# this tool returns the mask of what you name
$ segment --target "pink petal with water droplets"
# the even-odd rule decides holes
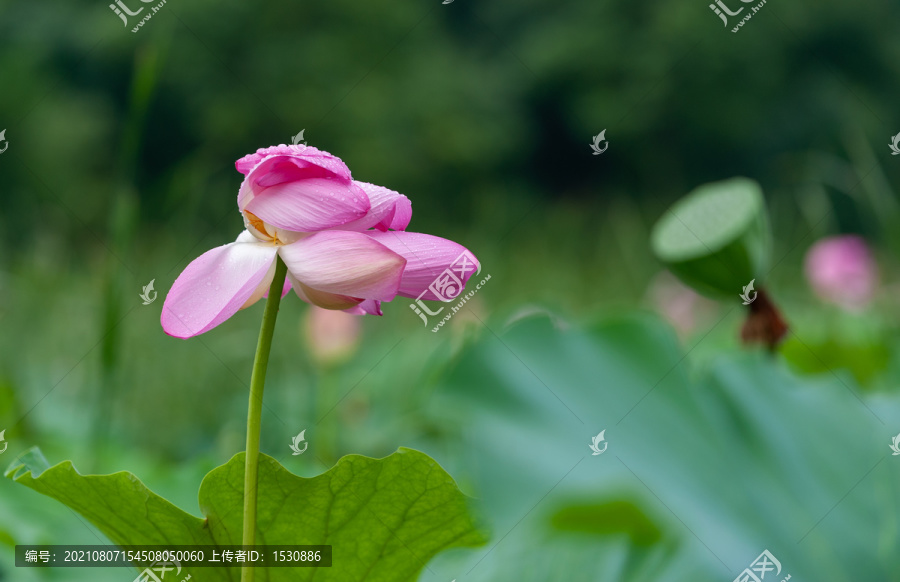
[[[350,179],[349,171],[340,160],[315,156],[274,155],[265,158],[252,168],[245,177],[238,194],[238,203],[240,210],[249,212],[270,225],[286,230],[300,232],[312,232],[345,224],[364,217],[371,207],[365,192]]]
[[[336,227],[342,230],[362,231],[373,228],[383,231],[390,229],[397,230],[405,230],[411,220],[412,212],[410,200],[405,196],[393,190],[364,182],[354,181],[353,183],[361,188],[368,196],[371,206],[366,216],[355,221]]]
[[[245,175],[251,171],[255,166],[268,157],[276,155],[282,155],[302,157],[310,159],[316,159],[316,163],[323,166],[340,175],[344,175],[349,179],[350,171],[339,158],[327,152],[310,146],[296,145],[282,145],[260,148],[254,153],[245,156],[236,161],[235,166],[240,173]]]
[[[165,332],[173,337],[188,338],[201,334],[215,327],[226,320],[239,310],[262,297],[273,276],[274,261],[277,250],[274,246],[256,242],[247,242],[246,237],[253,237],[244,231],[238,241],[208,251],[193,261],[179,276],[166,296],[161,315],[161,323]]]
[[[363,233],[343,231],[322,231],[291,244],[280,247],[279,253],[294,278],[304,285],[317,291],[361,299],[376,299],[389,301],[396,295],[406,261],[403,257]]]
[[[407,259],[407,263],[403,273],[398,294],[406,297],[417,298],[424,292],[421,298],[428,300],[443,300],[428,287],[440,279],[437,287],[443,289],[442,293],[445,299],[458,296],[468,279],[475,273],[480,271],[480,265],[474,255],[461,245],[452,241],[427,234],[403,232],[382,232],[370,231],[365,234]],[[450,287],[443,287],[441,283],[449,283]],[[450,276],[444,273],[447,269],[451,270]]]

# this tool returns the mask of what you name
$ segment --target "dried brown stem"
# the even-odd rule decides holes
[[[763,289],[757,289],[757,298],[749,304],[749,314],[743,325],[741,332],[741,339],[747,345],[762,343],[773,353],[778,344],[788,331],[788,326],[775,306]]]

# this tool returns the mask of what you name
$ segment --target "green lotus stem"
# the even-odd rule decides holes
[[[251,377],[247,427],[244,491],[243,526],[242,545],[255,545],[259,452],[263,396],[266,373],[276,320],[287,270],[286,264],[276,254],[276,267],[274,277],[270,287],[262,321]],[[241,582],[254,582],[254,568],[247,566],[242,567]]]

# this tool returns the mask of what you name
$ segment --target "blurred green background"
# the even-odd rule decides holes
[[[770,2],[734,35],[705,3],[524,1],[253,3],[171,0],[135,34],[102,2],[0,0],[0,125],[10,146],[0,157],[0,427],[9,443],[0,466],[37,443],[52,463],[70,458],[82,472],[132,471],[156,492],[198,515],[196,491],[202,476],[243,448],[247,388],[262,306],[255,306],[201,337],[186,341],[165,337],[158,323],[162,299],[181,269],[205,250],[232,241],[243,226],[234,202],[240,181],[233,160],[304,131],[308,143],[342,157],[357,179],[384,185],[410,196],[414,211],[409,230],[451,238],[475,252],[491,279],[439,334],[423,326],[402,297],[362,321],[357,338],[336,355],[318,354],[313,347],[342,339],[341,324],[329,319],[311,331],[309,308],[291,294],[282,305],[270,367],[261,446],[298,475],[315,476],[345,453],[385,456],[401,445],[420,449],[440,462],[472,497],[493,538],[485,549],[448,552],[427,566],[421,580],[731,580],[767,547],[796,580],[900,581],[900,469],[887,444],[900,429],[900,361],[898,280],[900,159],[886,145],[900,129],[898,3]],[[670,204],[700,183],[745,174],[763,184],[774,232],[773,266],[763,281],[793,328],[780,352],[771,356],[738,345],[743,306],[698,298],[666,276],[649,251],[649,229]],[[24,570],[11,566],[14,544],[102,543],[91,528],[67,508],[3,479],[0,483],[0,580],[125,580],[124,569]],[[864,237],[878,266],[878,287],[864,307],[850,311],[819,299],[804,275],[804,255],[819,238],[843,233]],[[305,428],[311,453],[292,457],[288,443]],[[605,428],[610,451],[591,457],[589,439]],[[152,278],[161,299],[145,307],[137,295]],[[594,157],[588,144],[604,128],[610,149]]]

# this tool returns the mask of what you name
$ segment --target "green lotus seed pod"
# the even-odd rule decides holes
[[[747,178],[737,177],[731,179],[699,186],[672,206],[656,223],[651,234],[651,243],[654,254],[680,279],[700,293],[716,297],[738,295],[750,281],[761,277],[767,267],[771,250],[771,235],[762,191],[758,183]]]

